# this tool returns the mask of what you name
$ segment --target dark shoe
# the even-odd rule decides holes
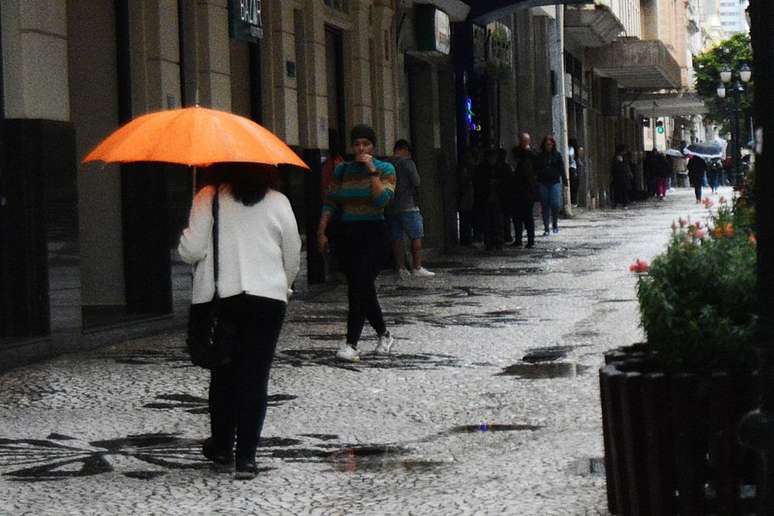
[[[236,466],[235,479],[240,480],[251,480],[255,478],[258,473],[257,466],[254,460],[250,460],[246,461],[238,460]]]
[[[517,248],[521,248],[522,246],[522,242],[518,241],[514,241],[513,243],[509,244],[509,247]]]
[[[530,249],[534,248],[534,243],[529,243],[526,245],[526,249]]]
[[[202,454],[213,463],[214,468],[218,471],[230,471],[234,466],[234,457],[233,453],[224,452],[215,448],[211,438],[207,438],[203,443],[202,448]]]

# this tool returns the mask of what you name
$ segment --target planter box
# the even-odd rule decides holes
[[[737,427],[742,415],[754,406],[755,376],[736,377],[722,371],[704,374],[668,373],[660,370],[646,346],[638,345],[618,349],[606,354],[606,365],[600,369],[600,382],[609,511],[614,514],[651,516],[660,515],[733,515],[755,513],[754,454],[738,443]]]

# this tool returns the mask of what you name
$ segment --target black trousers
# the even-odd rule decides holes
[[[235,322],[240,333],[232,364],[211,370],[209,404],[212,438],[216,449],[227,452],[233,450],[235,436],[237,460],[254,460],[267,409],[269,373],[286,310],[286,303],[277,300],[242,294],[222,299],[222,317]]]
[[[347,343],[356,348],[362,333],[366,318],[379,336],[387,332],[376,290],[375,281],[390,252],[385,223],[381,221],[363,221],[361,222],[341,222],[340,244],[343,269],[348,281],[348,294]]]
[[[515,233],[515,242],[521,244],[524,229],[526,229],[528,241],[528,245],[533,245],[535,240],[534,201],[517,200],[512,203],[512,216],[514,221]]]

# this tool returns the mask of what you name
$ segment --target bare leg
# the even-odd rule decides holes
[[[415,270],[419,269],[422,265],[421,256],[422,243],[421,239],[411,240],[411,247],[413,262],[413,269]]]

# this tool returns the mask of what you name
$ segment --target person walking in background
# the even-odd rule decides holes
[[[193,281],[192,303],[210,302],[216,290],[220,299],[220,318],[231,323],[237,330],[238,337],[230,364],[211,369],[209,405],[211,437],[205,440],[202,453],[220,469],[230,469],[234,463],[234,442],[236,437],[236,479],[253,479],[257,474],[255,456],[267,409],[269,374],[293,282],[299,270],[301,243],[295,217],[288,199],[273,188],[272,174],[252,165],[229,164],[210,166],[213,177],[219,178],[220,185],[204,187],[194,198],[188,226],[180,238],[178,252],[185,262],[196,265]],[[218,284],[214,283],[213,231],[213,205],[216,198],[218,223]]]
[[[658,199],[663,201],[666,196],[668,188],[669,180],[672,174],[672,168],[665,154],[658,152],[656,154],[656,194]]]
[[[715,158],[710,161],[707,172],[709,185],[713,194],[716,194],[721,181],[723,170],[723,166],[722,162],[719,158]]]
[[[688,163],[688,173],[691,184],[694,188],[695,194],[695,199],[697,204],[701,202],[702,198],[702,188],[704,179],[707,169],[707,165],[704,159],[698,156],[692,156]]]
[[[474,219],[474,200],[475,196],[473,179],[478,165],[478,154],[476,150],[469,147],[465,150],[458,166],[458,185],[459,241],[460,245],[465,246],[469,246],[473,244],[475,220]]]
[[[350,133],[354,161],[343,163],[336,167],[323,208],[318,229],[318,245],[322,253],[328,250],[327,226],[334,212],[340,211],[340,258],[348,283],[348,308],[346,341],[339,346],[336,356],[339,360],[357,361],[361,358],[357,348],[366,318],[378,335],[377,353],[389,353],[394,341],[386,326],[376,292],[375,281],[384,262],[387,238],[384,220],[384,210],[394,195],[396,179],[395,169],[392,164],[378,160],[373,157],[376,139],[375,131],[367,125],[356,125]]]
[[[578,204],[579,172],[579,168],[578,164],[579,158],[579,149],[577,140],[573,138],[569,140],[568,148],[569,174],[570,187],[571,205],[576,208]]]
[[[628,193],[630,172],[628,163],[625,158],[626,149],[625,145],[620,144],[616,146],[615,155],[613,159],[611,174],[612,178],[613,202],[613,208],[620,206],[627,210],[628,202]]]
[[[526,228],[527,236],[527,248],[533,248],[535,241],[534,204],[539,198],[537,181],[534,168],[536,155],[531,148],[531,139],[529,133],[521,133],[519,137],[519,143],[512,151],[512,157],[515,164],[514,175],[510,195],[515,231],[515,238],[512,247],[521,247],[523,232]]]
[[[477,180],[475,185],[477,209],[482,213],[485,249],[491,251],[501,249],[503,245],[503,216],[501,206],[498,175],[498,149],[490,148],[486,153],[476,173]]]
[[[562,154],[556,149],[556,141],[554,135],[548,135],[542,140],[541,151],[537,157],[535,163],[541,201],[542,215],[544,227],[544,236],[549,236],[552,228],[554,233],[558,233],[558,215],[561,208],[562,186],[566,184],[566,179]]]
[[[436,275],[422,266],[422,239],[424,235],[423,220],[417,202],[417,190],[420,184],[420,177],[415,163],[412,158],[411,144],[403,138],[395,142],[394,148],[396,176],[395,194],[386,211],[396,268],[400,276],[404,278],[409,276],[422,277],[432,277]],[[412,267],[410,272],[405,269],[404,235],[408,235],[411,243]]]
[[[508,193],[511,187],[513,180],[513,169],[507,161],[508,152],[500,147],[497,151],[497,161],[495,167],[495,181],[492,187],[496,193],[499,203],[501,224],[503,233],[503,243],[509,243],[513,241],[511,230],[512,221],[511,212],[511,201]]]

